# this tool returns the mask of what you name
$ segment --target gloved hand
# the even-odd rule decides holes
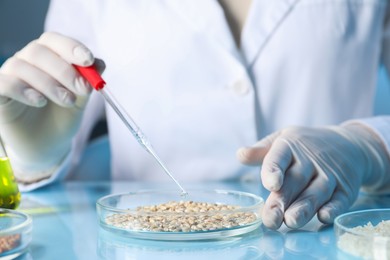
[[[257,165],[262,164],[261,173],[261,179],[265,188],[269,190],[270,194],[265,203],[262,215],[265,226],[274,229],[279,228],[283,221],[289,228],[299,228],[308,222],[316,213],[319,220],[324,223],[332,223],[336,216],[346,211],[356,199],[361,185],[369,192],[381,192],[390,190],[390,164],[388,155],[380,139],[367,127],[362,124],[352,123],[340,126],[317,128],[288,128],[272,134],[261,140],[252,147],[239,149],[237,154],[242,163]]]
[[[37,179],[46,177],[55,166],[59,164],[69,151],[71,146],[71,141],[79,126],[83,110],[88,99],[91,88],[85,79],[80,76],[71,64],[86,66],[92,65],[95,61],[91,52],[82,44],[75,40],[56,33],[45,33],[38,39],[33,41],[6,61],[0,69],[0,129],[2,138],[18,179],[25,182],[33,182]]]

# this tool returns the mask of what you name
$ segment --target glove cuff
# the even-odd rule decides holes
[[[14,173],[16,181],[20,184],[27,185],[38,182],[50,178],[53,173],[57,171],[58,166],[57,165],[47,170],[37,171],[34,172],[21,170],[14,169]]]
[[[40,182],[47,179],[51,178],[53,174],[57,172],[59,167],[63,164],[68,154],[67,154],[61,158],[60,161],[53,166],[51,166],[41,169],[38,168],[36,169],[21,167],[16,163],[13,163],[11,157],[11,166],[12,166],[15,178],[18,183],[24,185],[29,185],[31,184]]]

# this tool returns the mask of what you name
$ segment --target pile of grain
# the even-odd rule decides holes
[[[366,259],[390,259],[390,240],[387,238],[390,238],[390,221],[383,221],[374,227],[371,222],[370,222],[363,226],[359,226],[351,229],[351,233],[352,232],[356,234],[346,233],[340,236],[338,243],[338,247],[342,250],[353,255]],[[359,234],[361,235],[354,235]]]
[[[18,246],[19,246],[20,242],[20,236],[19,234],[15,234],[13,235],[9,235],[0,237],[0,254],[4,253],[13,249]]]
[[[217,230],[247,225],[255,222],[257,218],[255,214],[251,212],[243,212],[237,211],[238,206],[213,203],[186,201],[177,202],[174,201],[162,204],[138,207],[135,213],[115,214],[108,216],[105,220],[107,224],[119,228],[133,230],[160,232],[184,232],[207,231]]]

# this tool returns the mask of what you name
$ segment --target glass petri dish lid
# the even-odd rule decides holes
[[[337,217],[334,222],[334,229],[338,248],[343,252],[357,257],[361,259],[390,259],[390,209],[371,209],[367,210],[355,211],[343,214]]]
[[[32,220],[30,216],[24,213],[15,210],[5,209],[0,209],[0,259],[13,259],[19,256],[24,253],[27,249],[31,241],[32,235]]]
[[[256,229],[262,224],[261,216],[264,200],[260,197],[254,194],[237,191],[219,190],[188,190],[188,196],[182,198],[177,191],[167,190],[144,190],[130,193],[108,195],[99,199],[96,205],[100,224],[102,228],[119,235],[135,238],[158,240],[178,240],[182,241],[189,240],[222,239],[247,233]]]

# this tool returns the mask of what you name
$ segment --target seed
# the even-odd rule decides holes
[[[216,230],[225,229],[233,227],[247,225],[257,220],[257,216],[253,213],[249,212],[240,212],[228,213],[229,211],[239,209],[239,206],[213,203],[188,201],[171,201],[163,204],[136,207],[136,213],[112,214],[105,219],[106,223],[115,227],[132,230],[138,230],[158,232],[190,232]],[[155,215],[159,213],[164,213],[160,215]],[[221,211],[220,214],[215,212]],[[149,213],[151,215],[144,215]]]
[[[21,235],[19,234],[13,234],[15,235],[11,235],[0,237],[0,254],[13,249],[19,245],[21,241]]]

